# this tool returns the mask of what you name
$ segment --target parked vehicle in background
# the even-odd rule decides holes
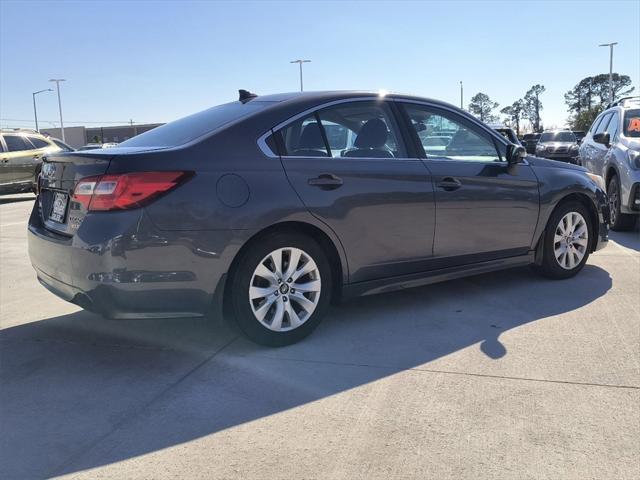
[[[524,135],[522,143],[524,147],[525,146],[527,153],[534,154],[536,153],[536,146],[541,135],[540,133],[530,133]]]
[[[521,145],[520,140],[514,130],[508,127],[500,126],[490,126],[510,142],[517,145]]]
[[[101,149],[110,148],[114,147],[118,145],[118,143],[108,142],[106,143],[90,143],[80,147],[76,150],[81,151],[83,151]]]
[[[48,138],[62,150],[60,151],[68,152],[75,151],[75,149],[62,141],[62,140],[52,137],[46,137]]]
[[[640,97],[629,97],[621,100],[611,105],[596,118],[583,140],[579,150],[582,165],[592,172],[602,176],[605,180],[610,203],[613,230],[628,230],[633,229],[640,213]]]
[[[606,245],[608,235],[609,206],[601,178],[577,166],[532,157],[468,113],[444,102],[404,95],[355,92],[305,92],[258,97],[241,90],[240,101],[220,105],[141,134],[113,148],[57,154],[46,159],[28,229],[29,256],[41,283],[60,297],[108,317],[131,318],[204,315],[213,306],[226,309],[247,336],[259,343],[277,347],[298,341],[316,328],[333,299],[390,291],[532,263],[543,275],[556,279],[570,278],[582,269],[590,253]],[[446,146],[431,140],[452,135]]]
[[[52,139],[40,134],[36,130],[20,129],[1,129],[0,134],[0,195],[32,191],[36,184],[37,177],[40,171],[43,155],[62,150],[60,146]]]
[[[577,143],[580,144],[586,134],[586,132],[582,131],[577,131],[573,130],[573,132],[576,138]]]
[[[538,141],[535,151],[535,155],[542,158],[547,158],[572,163],[577,163],[578,151],[578,146],[575,135],[569,130],[555,130],[543,132]]]

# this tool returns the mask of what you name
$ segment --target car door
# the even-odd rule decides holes
[[[352,100],[302,115],[278,131],[283,148],[281,159],[289,181],[309,211],[333,230],[340,239],[348,260],[350,283],[417,272],[425,269],[424,263],[431,258],[435,218],[434,193],[429,172],[420,159],[409,157],[390,104],[384,101]]]
[[[538,180],[528,163],[509,166],[504,157],[506,153],[506,144],[479,124],[453,111],[431,105],[403,102],[402,107],[415,135],[415,140],[424,152],[424,160],[433,177],[436,203],[436,219],[434,249],[434,267],[457,265],[523,254],[531,249],[539,212],[539,199]],[[429,137],[449,135],[449,142],[444,147],[430,148]]]
[[[4,142],[3,137],[4,136],[0,136],[0,185],[3,185],[9,183],[9,177],[10,179],[9,170],[9,159]]]
[[[3,134],[7,151],[3,155],[7,169],[5,175],[6,179],[6,183],[26,183],[34,179],[36,165],[40,162],[40,154],[24,135],[16,134]]]

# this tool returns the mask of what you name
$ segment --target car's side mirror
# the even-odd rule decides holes
[[[593,141],[597,143],[599,143],[608,147],[610,146],[610,136],[608,132],[600,132],[602,133],[597,133],[593,135]]]
[[[513,165],[521,162],[527,155],[526,149],[520,145],[510,144],[507,149],[507,161],[509,165]]]

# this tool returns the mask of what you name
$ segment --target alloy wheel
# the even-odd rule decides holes
[[[554,236],[554,253],[556,260],[561,267],[567,270],[571,270],[579,265],[582,261],[587,252],[589,238],[588,227],[584,217],[578,212],[572,211],[564,215],[561,219],[556,228]]]
[[[302,250],[294,247],[286,247],[275,250],[263,258],[255,269],[251,278],[249,288],[249,302],[255,318],[264,326],[273,331],[282,332],[297,328],[308,320],[313,313],[319,302],[322,284],[319,270],[313,258]]]
[[[616,179],[614,178],[609,185],[609,190],[608,194],[610,210],[610,221],[612,225],[616,222],[618,203],[618,191]]]

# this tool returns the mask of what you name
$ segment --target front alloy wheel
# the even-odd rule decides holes
[[[556,228],[554,238],[554,255],[556,260],[561,267],[567,270],[571,270],[580,264],[587,252],[589,238],[587,225],[583,216],[577,212],[570,212],[563,216]]]

